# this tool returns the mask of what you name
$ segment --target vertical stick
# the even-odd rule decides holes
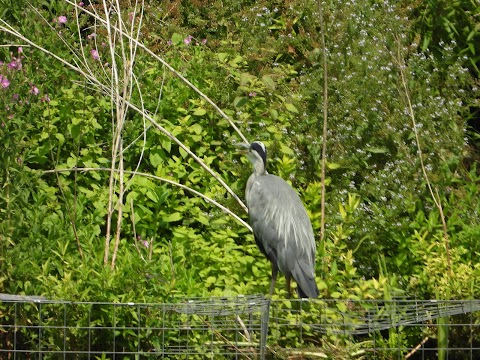
[[[117,210],[118,217],[117,220],[117,225],[115,241],[113,253],[112,258],[111,267],[112,271],[114,269],[120,241],[123,216],[123,206],[124,184],[124,171],[122,143],[120,139],[120,147],[118,152],[119,156],[119,198],[117,204],[118,209]]]
[[[326,50],[324,17],[323,13],[322,0],[318,0],[319,15],[320,17],[321,39],[323,62],[323,120],[322,143],[321,179],[321,221],[320,240],[323,245],[325,234],[325,195],[326,193],[325,184],[326,152],[327,148],[327,124],[328,114],[327,110],[328,106],[328,77],[327,54]]]
[[[444,235],[444,239],[447,261],[447,266],[450,277],[453,278],[453,273],[451,263],[448,232],[440,197],[437,189],[435,189],[436,195],[434,192],[427,173],[423,158],[423,154],[421,146],[419,133],[417,129],[417,124],[407,83],[406,72],[405,74],[406,65],[401,50],[401,41],[397,36],[397,57],[395,60],[399,68],[400,75],[403,89],[407,102],[409,114],[412,122],[412,126],[415,137],[419,159],[423,175],[428,188],[434,202],[439,211],[442,222]]]

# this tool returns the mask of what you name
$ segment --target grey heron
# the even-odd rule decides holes
[[[269,295],[273,294],[278,271],[279,269],[286,277],[288,295],[291,296],[290,285],[292,276],[296,282],[300,298],[317,298],[319,293],[315,280],[315,260],[316,246],[312,226],[302,201],[293,188],[283,179],[266,171],[267,158],[265,145],[258,140],[250,144],[242,143],[237,144],[253,165],[253,173],[248,179],[245,191],[245,198],[249,213],[249,221],[253,231],[256,245],[272,264],[272,276]]]

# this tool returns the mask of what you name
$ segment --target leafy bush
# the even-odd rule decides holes
[[[427,298],[448,297],[478,297],[476,253],[479,225],[478,168],[464,169],[463,160],[469,155],[465,135],[469,107],[475,104],[474,83],[457,48],[475,65],[476,32],[471,26],[473,4],[460,19],[458,11],[466,5],[456,2],[448,5],[455,13],[444,13],[442,23],[431,24],[437,2],[428,2],[415,10],[409,3],[363,1],[346,3],[330,2],[324,4],[328,59],[328,108],[327,159],[321,159],[323,86],[323,73],[317,2],[213,2],[214,12],[202,2],[152,2],[146,6],[145,23],[139,37],[155,54],[138,47],[134,62],[135,85],[117,94],[130,94],[130,107],[122,113],[115,87],[109,91],[113,60],[122,74],[129,67],[117,42],[115,56],[110,57],[108,31],[86,14],[80,14],[78,30],[74,10],[66,2],[56,1],[35,8],[11,7],[4,17],[32,40],[70,63],[80,62],[89,75],[75,74],[37,49],[12,46],[2,50],[0,106],[4,114],[0,130],[0,185],[0,291],[44,295],[52,298],[122,302],[133,301],[162,302],[176,297],[265,293],[268,287],[270,267],[255,246],[248,229],[187,188],[223,205],[245,220],[243,208],[205,168],[210,168],[238,194],[242,194],[251,166],[234,153],[233,143],[241,139],[227,118],[212,110],[210,98],[250,140],[264,139],[269,151],[268,170],[289,180],[304,199],[317,235],[320,228],[320,169],[323,161],[327,162],[326,237],[318,242],[317,281],[323,298],[388,298],[397,293]],[[119,14],[134,30],[141,22],[125,1]],[[203,97],[152,56],[158,56],[209,97]],[[119,230],[118,247],[105,243],[106,236]],[[284,279],[280,277],[275,297],[286,296]],[[19,43],[4,30],[0,38],[5,44]],[[283,334],[284,345],[295,345],[292,332]],[[106,266],[105,254],[118,257],[114,266]],[[107,170],[122,162],[124,174]],[[188,155],[187,148],[205,163],[205,167]],[[434,204],[425,175],[441,207]],[[389,341],[406,344],[409,335]],[[448,30],[448,36],[434,30],[441,26]],[[112,213],[112,230],[105,224]],[[114,134],[121,134],[121,146],[115,140]],[[411,13],[424,15],[411,21]]]

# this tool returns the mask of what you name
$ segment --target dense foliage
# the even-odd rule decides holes
[[[141,26],[140,41],[210,98],[251,141],[261,139],[269,148],[269,171],[288,179],[301,195],[310,214],[317,235],[320,230],[320,168],[326,160],[326,238],[318,240],[317,281],[323,298],[389,298],[398,294],[423,298],[479,298],[480,215],[478,149],[466,123],[478,107],[478,26],[473,19],[480,9],[475,1],[383,1],[323,2],[328,70],[328,126],[326,159],[321,159],[323,111],[323,64],[318,3],[299,1],[149,1],[140,24],[138,12],[125,1],[120,16],[133,27]],[[132,70],[136,84],[129,89],[133,106],[125,112],[121,130],[121,156],[115,141],[119,109],[110,92],[24,40],[2,30],[0,54],[0,164],[0,292],[37,295],[70,300],[167,302],[176,297],[265,293],[268,289],[270,266],[257,249],[247,228],[198,195],[164,181],[131,173],[142,172],[190,187],[246,219],[246,213],[228,191],[165,132],[148,124],[147,114],[188,148],[223,179],[241,199],[251,166],[235,152],[234,143],[241,140],[234,128],[206,101],[144,49],[138,49]],[[84,66],[94,78],[110,83],[112,63],[106,27],[64,1],[33,1],[33,6],[1,0],[0,17],[34,43],[73,64],[82,48]],[[117,231],[121,225],[117,255],[113,245],[105,246],[105,235]],[[107,170],[121,161],[126,172],[123,179]],[[112,212],[112,230],[107,226],[110,200],[122,212]],[[284,279],[278,279],[276,297],[286,296]],[[84,7],[102,12],[102,5]],[[116,256],[114,267],[104,261]],[[130,68],[123,62],[119,72]]]

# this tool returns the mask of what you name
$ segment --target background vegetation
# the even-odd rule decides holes
[[[31,2],[0,0],[0,114],[0,292],[71,300],[167,302],[177,297],[267,293],[270,267],[257,249],[248,227],[207,200],[215,200],[246,221],[246,211],[219,179],[241,198],[250,170],[248,162],[235,153],[234,143],[242,140],[234,125],[251,141],[258,139],[266,142],[269,152],[269,171],[288,179],[299,192],[311,216],[317,237],[317,278],[322,298],[389,298],[393,296],[467,299],[480,297],[479,266],[480,241],[478,80],[479,26],[480,5],[475,1],[328,1],[321,3],[325,30],[328,78],[327,155],[322,160],[323,86],[324,66],[318,1],[149,1],[142,6],[122,0],[120,10],[111,5],[111,26],[121,27],[132,37],[112,36],[112,28],[98,19],[106,17],[102,2],[35,1]],[[325,236],[321,240],[321,161],[326,161]],[[284,279],[279,279],[275,297],[286,297]],[[188,154],[190,150],[205,166]]]

